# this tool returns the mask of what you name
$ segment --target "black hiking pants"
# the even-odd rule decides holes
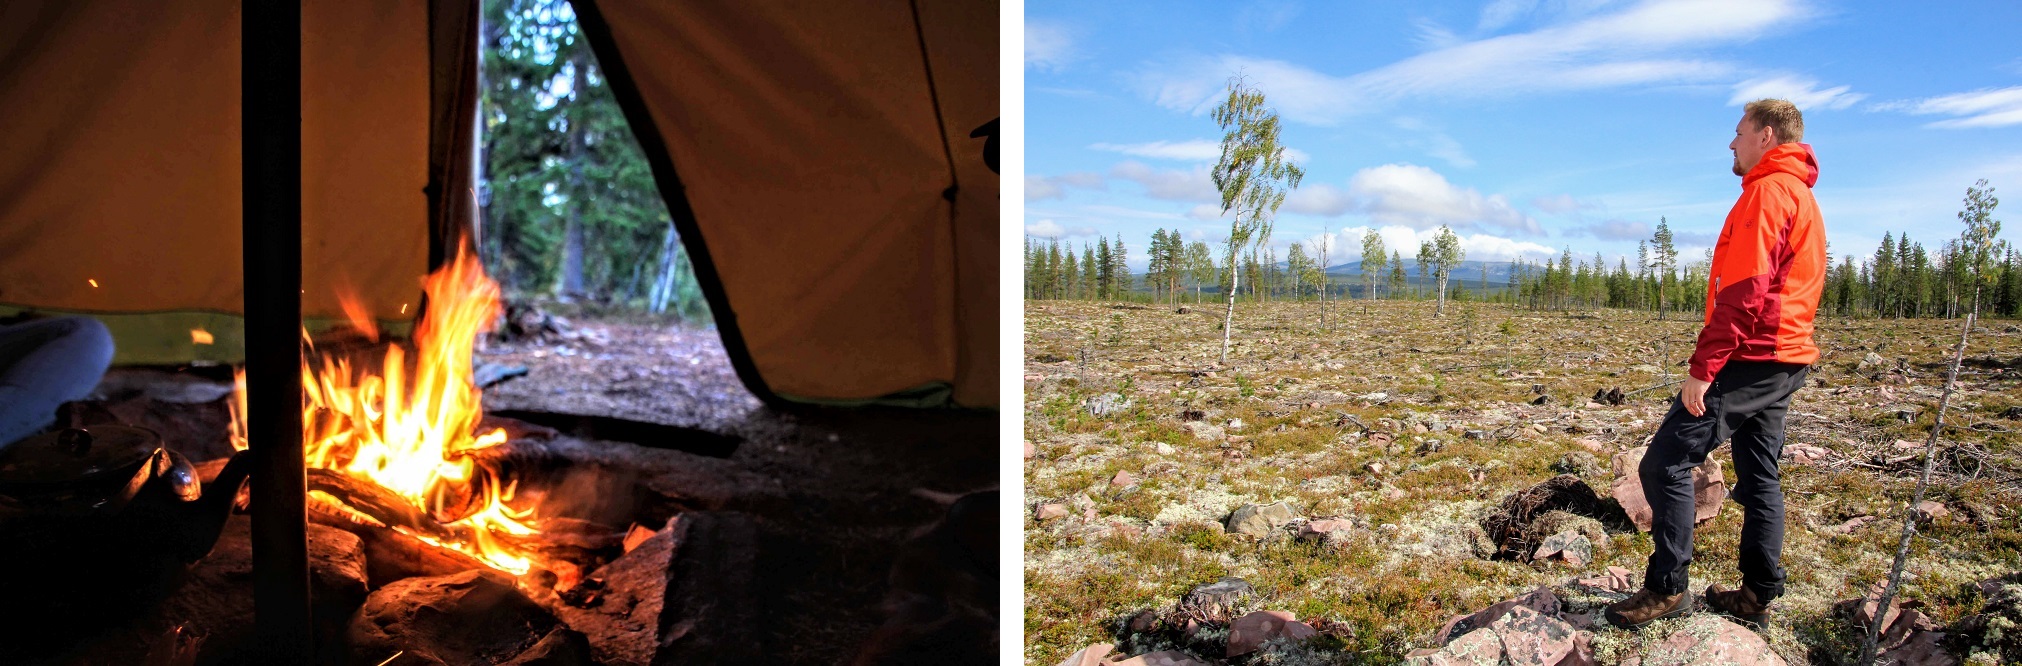
[[[1802,385],[1809,366],[1771,362],[1731,361],[1716,375],[1704,398],[1705,414],[1696,418],[1684,409],[1681,397],[1675,397],[1638,469],[1646,499],[1653,512],[1651,532],[1655,548],[1647,566],[1644,588],[1667,596],[1688,590],[1687,568],[1692,559],[1695,516],[1693,472],[1721,442],[1733,438],[1733,468],[1737,478],[1730,495],[1745,508],[1739,551],[1742,581],[1764,604],[1782,594],[1785,575],[1780,565],[1785,509],[1780,484],[1779,460],[1784,439],[1784,421],[1791,395]]]

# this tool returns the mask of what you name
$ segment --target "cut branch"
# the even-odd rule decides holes
[[[1978,291],[1976,286],[1974,298],[1974,311],[1967,316],[1950,367],[1935,417],[1935,421],[1924,448],[1924,460],[1921,475],[1912,497],[1903,509],[1903,532],[1887,583],[1877,603],[1875,617],[1868,627],[1858,664],[1874,664],[1879,632],[1900,582],[1916,530],[1917,508],[1923,500],[1934,466],[1938,438],[1944,427],[1944,418],[1949,402],[1956,388],[1957,379],[1966,346],[1977,315]]]

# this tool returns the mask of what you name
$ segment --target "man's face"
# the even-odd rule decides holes
[[[1745,114],[1737,124],[1735,137],[1729,144],[1734,156],[1733,173],[1738,176],[1744,176],[1759,162],[1762,157],[1775,144],[1774,131],[1765,125],[1758,124]]]

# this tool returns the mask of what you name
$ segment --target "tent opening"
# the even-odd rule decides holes
[[[553,424],[593,417],[704,427],[735,418],[760,404],[734,370],[690,254],[654,179],[653,172],[572,5],[565,0],[487,0],[482,3],[477,141],[477,250],[486,271],[502,288],[506,320],[493,341],[477,353],[485,380],[499,382],[486,391],[487,405]]]

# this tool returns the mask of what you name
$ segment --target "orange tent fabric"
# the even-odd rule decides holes
[[[29,0],[0,6],[0,64],[0,132],[18,147],[0,155],[0,304],[99,313],[182,311],[239,313],[242,306],[238,3],[232,0]],[[415,304],[429,251],[426,200],[429,99],[428,20],[419,3],[375,0],[360,2],[308,2],[304,8],[303,142],[304,314],[311,317],[341,317],[336,293],[353,290],[378,318],[402,319],[401,306]]]
[[[960,405],[996,405],[998,180],[983,164],[984,140],[970,137],[972,130],[999,117],[995,3],[823,2],[655,2],[648,0],[596,0],[577,3],[595,45],[607,30],[599,60],[620,86],[633,85],[644,109],[626,109],[647,152],[665,158],[655,169],[666,192],[669,166],[692,209],[691,255],[698,241],[713,260],[745,351],[770,389],[782,395],[831,400],[884,394],[945,382]]]

